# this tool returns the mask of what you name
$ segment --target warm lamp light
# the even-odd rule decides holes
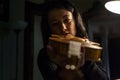
[[[105,8],[110,11],[117,14],[120,14],[120,0],[116,0],[112,1],[109,1],[105,3]]]

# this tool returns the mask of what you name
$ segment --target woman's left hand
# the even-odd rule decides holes
[[[62,69],[59,73],[59,77],[63,80],[83,80],[84,76],[84,74],[79,70],[70,70]]]

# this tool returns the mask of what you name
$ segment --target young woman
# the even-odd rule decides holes
[[[70,36],[70,35],[79,37],[84,38],[88,38],[86,30],[84,26],[80,15],[76,8],[69,2],[66,0],[53,0],[55,1],[50,1],[45,3],[44,5],[42,17],[41,25],[43,37],[44,44],[44,48],[41,50],[40,51],[38,58],[38,65],[40,72],[41,72],[44,79],[45,80],[107,80],[107,76],[105,71],[101,68],[94,62],[90,61],[85,61],[84,57],[81,57],[83,58],[79,60],[83,62],[79,64],[79,69],[75,70],[71,70],[65,69],[62,68],[51,60],[48,54],[49,54],[48,49],[49,49],[47,45],[48,45],[48,40],[52,33],[53,34],[60,35],[64,35],[65,37]],[[80,55],[83,56],[85,55]]]

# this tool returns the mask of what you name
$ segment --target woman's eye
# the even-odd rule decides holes
[[[70,23],[71,21],[71,19],[65,19],[64,23],[65,22],[66,23]]]
[[[50,25],[55,26],[59,25],[58,24],[58,22],[54,22]]]

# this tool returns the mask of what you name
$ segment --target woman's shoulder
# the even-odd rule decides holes
[[[39,54],[47,53],[46,52],[46,47],[44,47],[39,50]]]
[[[41,49],[40,50],[38,54],[38,61],[41,62],[39,61],[44,60],[48,58],[47,52],[45,47]]]

